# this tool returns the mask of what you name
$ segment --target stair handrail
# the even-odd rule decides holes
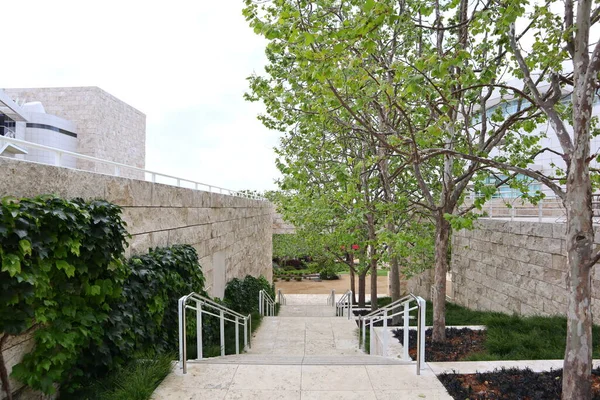
[[[335,307],[336,304],[335,299],[335,289],[332,289],[330,294],[327,299],[327,305],[330,305]]]
[[[269,294],[264,289],[259,291],[259,311],[260,315],[265,316],[275,316],[275,302]]]
[[[370,345],[369,354],[371,354],[375,345],[375,339],[374,326],[376,322],[383,321],[383,356],[387,356],[387,345],[389,340],[388,323],[388,319],[399,315],[403,315],[403,359],[409,360],[409,329],[410,311],[417,310],[417,354],[416,358],[417,374],[419,376],[425,359],[425,326],[426,302],[422,297],[410,294],[386,306],[376,310],[364,316],[359,317],[359,328],[361,332],[361,341],[360,346],[364,351],[366,340],[366,328],[369,327],[370,335]],[[395,312],[392,310],[401,306],[401,311]],[[415,301],[416,305],[411,307],[410,303]]]
[[[353,294],[352,290],[347,290],[344,294],[336,304],[336,316],[344,316],[344,309],[348,309],[348,319],[352,319],[353,298]]]
[[[286,299],[285,295],[282,293],[281,289],[278,289],[278,301],[280,305],[286,305],[287,300]]]
[[[236,348],[236,354],[240,354],[240,339],[239,330],[242,326],[244,330],[244,351],[247,347],[251,347],[251,313],[245,316],[227,307],[201,295],[195,292],[189,294],[181,297],[178,301],[179,335],[179,366],[183,370],[183,374],[187,374],[187,329],[186,310],[189,309],[196,311],[196,320],[197,360],[203,359],[202,330],[202,314],[214,316],[220,319],[220,338],[221,356],[225,356],[225,321],[233,322],[235,324]],[[195,306],[187,304],[190,300],[195,302]]]
[[[385,310],[390,310],[394,309],[398,305],[403,303],[408,299],[414,299],[415,295],[409,294],[385,306],[379,308],[363,316],[363,318],[369,317],[383,312]]]

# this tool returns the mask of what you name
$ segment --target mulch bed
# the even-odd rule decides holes
[[[527,368],[523,370],[512,368],[486,373],[465,374],[447,373],[438,376],[439,380],[443,383],[448,392],[456,400],[473,399],[487,399],[492,400],[496,399],[509,400],[537,400],[560,399],[562,384],[562,370],[554,370],[547,372],[536,373]],[[592,370],[592,398],[600,400],[600,368]]]
[[[468,355],[485,351],[486,330],[472,330],[468,328],[456,329],[458,328],[446,328],[446,334],[447,340],[443,343],[434,343],[432,340],[432,329],[427,329],[425,335],[425,361],[429,362],[442,361],[460,361],[465,359]],[[417,331],[411,329],[409,332],[409,354],[413,360],[416,359]],[[393,331],[394,336],[403,344],[403,329],[398,329]]]

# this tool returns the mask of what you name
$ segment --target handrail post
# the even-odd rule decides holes
[[[403,326],[403,359],[408,362],[409,358],[409,303],[408,301],[404,303]]]
[[[388,324],[388,314],[387,309],[384,313],[383,330],[383,343],[382,356],[387,357],[388,336],[388,328],[387,330]]]
[[[236,354],[239,354],[239,323],[239,317],[236,316],[235,319],[235,327],[236,343],[235,341],[236,349]]]
[[[348,294],[348,305],[349,303],[348,312],[348,319],[350,320],[352,317],[352,306],[353,308],[352,300],[353,296],[352,291],[349,291]]]
[[[336,306],[335,305],[335,289],[332,289],[332,305]]]
[[[363,351],[365,350],[366,342],[366,320],[361,317],[362,323],[362,347]]]
[[[203,358],[202,327],[202,309],[201,302],[197,300],[196,302],[197,308],[196,314],[197,336],[197,359],[199,360]]]
[[[249,316],[244,318],[244,348],[245,350],[248,346],[248,328]]]
[[[221,356],[225,356],[225,334],[224,323],[225,321],[224,316],[224,312],[222,309],[220,312],[220,338],[221,352]]]
[[[183,375],[187,373],[187,358],[186,335],[186,308],[185,304],[188,298],[184,297],[179,300],[180,311],[179,316],[180,314],[180,354],[182,367],[183,371]]]
[[[183,312],[182,308],[183,302],[183,298],[178,299],[178,314],[179,336],[179,368],[183,368],[184,353],[184,349],[185,347],[183,341]]]
[[[374,331],[374,325],[375,321],[372,319],[369,321],[371,322],[369,327],[370,333],[370,345],[369,354],[372,354],[373,352],[375,336]]]
[[[417,310],[420,312],[421,328],[420,338],[421,342],[420,351],[420,356],[421,360],[420,365],[425,361],[425,336],[426,314],[426,303],[423,298],[419,297],[417,301],[422,306]],[[419,372],[420,374],[420,369]]]

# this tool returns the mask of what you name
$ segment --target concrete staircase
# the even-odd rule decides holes
[[[357,322],[346,317],[335,317],[335,307],[325,306],[327,295],[287,295],[287,305],[281,306],[278,317],[265,317],[252,340],[252,347],[244,354],[218,357],[188,362],[188,373],[183,375],[177,366],[172,374],[168,376],[154,393],[153,399],[179,399],[209,400],[249,399],[272,400],[331,399],[443,399],[450,398],[441,384],[430,369],[423,370],[420,376],[415,375],[415,364],[394,358],[365,355],[359,348]]]

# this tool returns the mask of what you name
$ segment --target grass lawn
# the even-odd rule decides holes
[[[566,336],[566,318],[559,316],[548,317],[536,316],[525,317],[494,312],[475,311],[450,303],[446,303],[446,325],[486,325],[487,331],[486,348],[485,352],[470,355],[466,360],[470,361],[489,360],[523,360],[546,359],[564,359]],[[593,358],[600,358],[600,326],[593,326]],[[433,319],[433,307],[431,302],[427,302],[426,313],[426,324],[431,327]],[[387,298],[379,298],[379,303],[387,304]],[[411,325],[416,325],[416,318],[411,321]]]

